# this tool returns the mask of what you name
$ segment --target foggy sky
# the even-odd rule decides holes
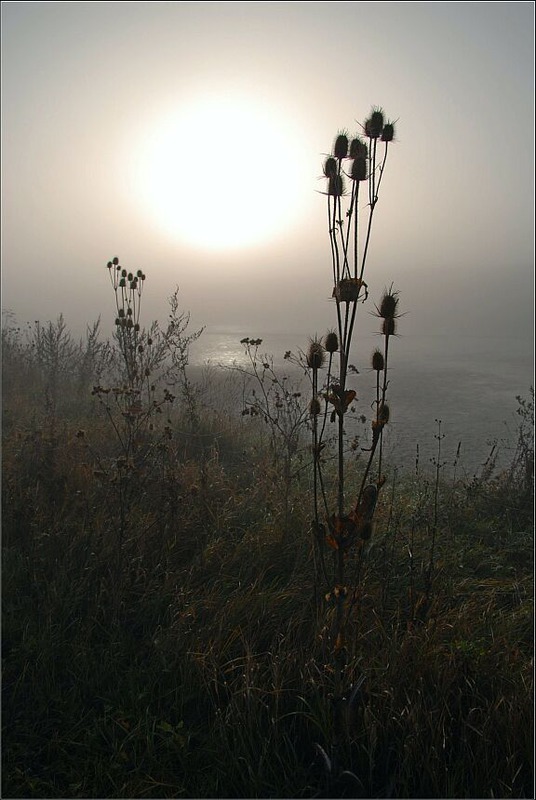
[[[78,331],[101,314],[105,331],[113,328],[114,308],[105,263],[116,254],[125,266],[146,271],[144,317],[166,319],[166,299],[178,284],[183,307],[191,311],[194,326],[231,326],[253,336],[257,330],[322,331],[334,324],[330,253],[321,176],[323,159],[340,128],[355,129],[376,104],[398,122],[376,213],[367,276],[372,299],[393,282],[401,294],[404,332],[419,335],[453,333],[531,338],[533,314],[534,170],[534,6],[532,2],[481,3],[221,3],[4,3],[2,10],[2,308],[13,310],[19,321],[55,319],[62,312],[70,328]],[[211,254],[167,239],[148,216],[130,181],[140,130],[158,121],[158,114],[204,86],[224,93],[230,87],[263,99],[301,130],[300,143],[311,170],[298,220],[284,234],[253,248]],[[251,203],[254,199],[259,165],[248,166]]]

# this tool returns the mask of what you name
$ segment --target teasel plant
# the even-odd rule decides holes
[[[143,495],[155,496],[150,483],[156,471],[162,479],[158,485],[167,484],[166,474],[173,474],[173,424],[171,416],[176,397],[173,391],[178,386],[188,417],[192,416],[193,389],[187,375],[189,345],[201,335],[202,330],[187,334],[189,315],[179,309],[178,288],[169,299],[170,309],[167,326],[162,329],[155,320],[147,328],[141,325],[143,291],[147,275],[141,270],[130,271],[121,266],[117,256],[106,264],[115,300],[114,359],[108,386],[104,381],[93,387],[92,394],[112,430],[106,453],[99,452],[82,430],[78,437],[91,454],[95,465],[94,474],[104,488],[104,500],[117,535],[117,566],[120,571],[123,546],[132,523],[131,507]],[[158,503],[162,514],[165,504]]]
[[[382,109],[373,108],[359,135],[350,138],[346,132],[337,133],[332,152],[324,161],[323,174],[326,181],[327,213],[333,284],[332,297],[335,303],[336,325],[322,340],[311,339],[307,361],[311,373],[312,397],[310,405],[313,460],[313,496],[314,514],[312,525],[315,548],[315,593],[318,597],[316,580],[322,576],[329,590],[324,599],[334,607],[330,643],[334,681],[333,702],[347,701],[344,695],[355,698],[351,687],[344,688],[348,661],[345,633],[349,613],[358,596],[359,574],[367,543],[371,536],[378,494],[385,481],[382,471],[383,433],[391,415],[387,401],[390,339],[396,335],[399,296],[392,286],[385,290],[375,312],[381,321],[382,346],[373,353],[371,366],[376,378],[370,448],[362,448],[368,454],[361,480],[356,480],[355,469],[348,475],[346,416],[357,400],[357,393],[350,380],[358,372],[350,363],[351,348],[355,336],[357,309],[368,300],[368,287],[365,278],[373,221],[385,170],[389,147],[394,139],[394,122],[386,121]],[[336,487],[331,498],[327,487],[325,449],[327,432],[331,423],[336,426]],[[347,585],[347,558],[352,549],[357,550],[357,569],[352,592]],[[334,714],[335,734],[334,755],[342,736],[336,721],[342,714]],[[333,551],[333,564],[328,566],[327,547]],[[353,495],[350,500],[348,488],[351,484]],[[323,381],[320,376],[325,367],[326,371]]]

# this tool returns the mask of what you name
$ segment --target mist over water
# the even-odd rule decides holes
[[[457,475],[471,475],[480,470],[490,453],[493,443],[498,442],[498,466],[507,466],[513,454],[519,422],[517,396],[527,397],[534,382],[534,355],[532,341],[512,338],[438,336],[422,337],[401,335],[390,342],[388,400],[391,416],[386,435],[386,452],[391,465],[405,469],[414,469],[418,449],[420,469],[431,467],[431,460],[437,453],[438,419],[443,433],[441,460],[445,462],[445,475],[451,470],[460,443]],[[198,366],[204,364],[229,366],[246,364],[244,346],[239,341],[248,334],[231,328],[216,330],[207,329],[191,349],[191,365]],[[349,375],[348,386],[357,390],[356,416],[363,414],[370,418],[376,378],[369,366],[372,351],[383,344],[379,335],[359,338],[349,360],[359,369],[359,375]],[[301,379],[298,370],[283,358],[288,349],[294,353],[307,348],[308,338],[294,334],[251,332],[250,337],[262,338],[259,354],[272,356],[276,368],[290,375],[297,383]],[[301,387],[307,392],[307,381],[302,381]]]

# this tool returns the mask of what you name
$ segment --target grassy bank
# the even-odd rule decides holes
[[[387,473],[370,545],[348,552],[344,694],[334,697],[332,629],[335,607],[312,556],[310,455],[306,442],[291,452],[291,471],[263,419],[233,416],[183,383],[179,398],[157,400],[126,462],[119,432],[132,431],[140,416],[117,395],[114,416],[105,409],[113,396],[76,389],[74,366],[58,371],[56,384],[15,337],[4,354],[3,501],[3,797],[531,797],[532,793],[533,566],[530,408],[521,418],[523,434],[512,467],[499,475],[491,471],[467,483],[418,472]],[[359,485],[361,465],[349,454],[348,476]]]

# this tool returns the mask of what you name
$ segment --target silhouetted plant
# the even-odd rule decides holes
[[[370,541],[378,494],[385,481],[382,471],[383,432],[391,417],[387,403],[389,344],[396,331],[399,297],[392,287],[385,291],[376,312],[381,321],[383,350],[376,349],[372,357],[372,369],[376,376],[376,392],[368,459],[358,488],[355,475],[351,476],[354,484],[350,501],[348,489],[345,418],[348,411],[357,400],[357,392],[350,383],[350,376],[357,372],[350,362],[357,310],[368,298],[368,288],[365,277],[373,220],[390,144],[394,137],[394,123],[385,121],[382,109],[374,109],[362,127],[362,135],[351,138],[344,131],[336,136],[332,152],[325,160],[323,170],[327,185],[328,228],[332,265],[333,288],[332,295],[335,302],[336,326],[322,341],[311,341],[307,362],[312,375],[313,396],[310,407],[312,427],[314,516],[312,528],[324,575],[329,583],[326,598],[334,608],[331,648],[333,661],[335,706],[342,701],[347,664],[347,649],[345,637],[345,616],[349,594],[345,565],[351,549],[357,550],[357,585],[366,542]],[[330,424],[336,425],[337,469],[335,498],[328,495],[323,454],[326,432]],[[343,733],[335,717],[333,760],[337,761],[337,752]],[[334,551],[333,567],[328,576],[324,551],[326,545]],[[371,471],[375,455],[378,459],[377,477],[373,481]],[[321,383],[320,374],[326,365],[326,378]],[[358,590],[353,589],[352,607]]]
[[[162,331],[155,320],[147,330],[141,323],[142,295],[146,276],[140,269],[134,274],[121,266],[116,256],[107,266],[115,298],[116,310],[114,339],[116,343],[116,365],[120,381],[112,386],[95,385],[92,391],[112,429],[115,452],[104,455],[92,449],[96,464],[95,475],[107,489],[106,496],[110,509],[117,508],[118,557],[119,561],[126,532],[131,521],[130,507],[136,504],[152,466],[165,463],[167,446],[173,436],[171,410],[175,397],[167,386],[181,383],[184,393],[193,401],[193,389],[187,381],[188,347],[201,333],[185,334],[190,316],[179,311],[177,289],[170,299],[170,312],[167,328]],[[86,442],[85,432],[79,431],[79,438]],[[187,411],[190,417],[194,414],[191,406]]]
[[[247,366],[234,365],[232,369],[241,375],[243,382],[243,417],[258,418],[264,423],[268,431],[272,463],[277,479],[282,481],[284,532],[288,532],[291,490],[292,482],[295,476],[294,462],[300,451],[303,430],[308,418],[308,411],[301,387],[292,384],[289,376],[275,369],[273,356],[261,353],[259,349],[263,340],[246,337],[241,340],[247,360]],[[287,351],[285,360],[292,361],[304,371],[304,366],[300,359]]]

